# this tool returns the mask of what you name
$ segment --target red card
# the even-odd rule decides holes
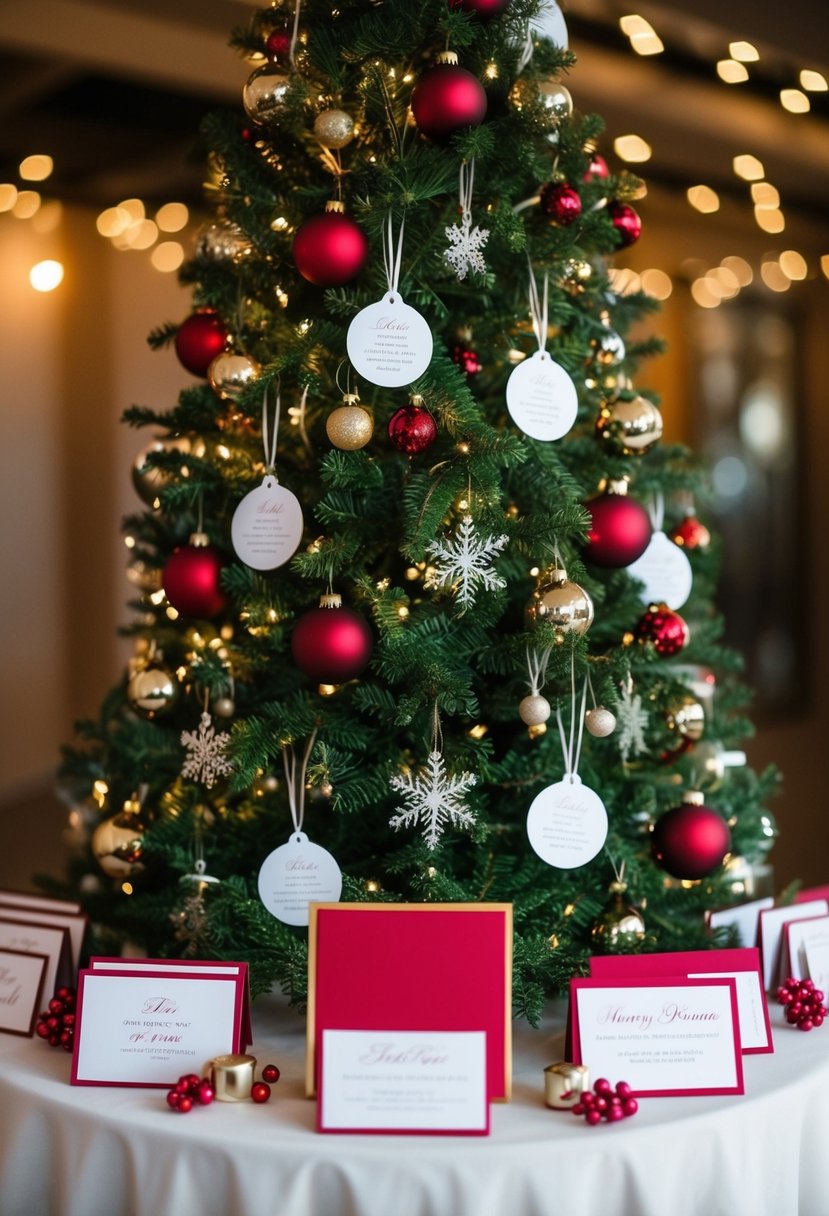
[[[311,905],[309,950],[308,1047],[306,1078],[307,1096],[314,1096],[317,1084],[316,1046],[324,1029],[391,1031],[486,1031],[487,1100],[508,1099],[511,1091],[511,1025],[512,905],[441,903],[429,904],[338,903]]]

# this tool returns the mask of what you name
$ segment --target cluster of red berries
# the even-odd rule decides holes
[[[195,1105],[207,1106],[213,1102],[215,1093],[209,1077],[200,1078],[197,1074],[186,1074],[181,1076],[175,1086],[168,1091],[166,1098],[167,1104],[178,1113],[189,1113]],[[262,1080],[252,1085],[250,1095],[252,1101],[258,1104],[268,1101],[271,1095],[271,1085],[280,1079],[280,1070],[276,1065],[268,1064],[262,1070]]]
[[[47,1009],[40,1013],[36,1026],[37,1035],[48,1042],[51,1047],[59,1046],[69,1053],[73,1050],[76,1018],[76,988],[64,986],[56,989]]]
[[[597,1125],[603,1118],[609,1122],[613,1122],[635,1115],[638,1110],[638,1102],[632,1095],[631,1085],[621,1080],[614,1088],[606,1078],[598,1078],[595,1083],[592,1091],[588,1090],[582,1093],[578,1102],[571,1108],[574,1115],[583,1115],[588,1125]]]
[[[786,1019],[789,1024],[796,1025],[798,1029],[805,1031],[821,1026],[829,1011],[823,1003],[824,992],[816,988],[812,979],[797,979],[789,976],[777,991],[777,1001],[786,1008]]]

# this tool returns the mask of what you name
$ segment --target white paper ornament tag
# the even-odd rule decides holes
[[[547,787],[536,796],[528,812],[527,831],[531,847],[545,863],[560,869],[578,868],[593,859],[604,846],[608,830],[607,812],[601,799],[593,790],[583,784],[578,774],[572,774],[561,781]]]
[[[307,926],[309,922],[309,902],[338,902],[342,889],[342,874],[336,860],[326,849],[311,842],[305,833],[299,831],[292,834],[287,843],[272,851],[262,864],[258,877],[258,892],[264,906],[272,916],[284,923],[296,926]]]
[[[691,592],[693,581],[692,569],[687,555],[662,531],[654,531],[648,546],[642,555],[626,568],[629,574],[644,584],[641,596],[643,604],[664,603],[673,610],[678,610],[687,600]]]
[[[425,372],[432,358],[433,337],[427,322],[417,310],[404,303],[398,291],[389,291],[381,300],[361,310],[352,320],[347,333],[347,349],[349,358],[356,372],[371,383],[383,387],[402,387],[410,384]]]
[[[506,385],[507,406],[512,419],[523,432],[532,438],[544,441],[558,440],[570,431],[576,419],[578,407],[577,392],[572,379],[563,367],[554,361],[546,351],[538,350],[522,362],[511,372]]]
[[[271,475],[266,475],[261,485],[248,493],[236,507],[231,524],[231,539],[234,550],[241,561],[255,570],[270,570],[281,566],[292,557],[300,542],[304,525],[302,510],[298,499],[290,490],[283,486]]]

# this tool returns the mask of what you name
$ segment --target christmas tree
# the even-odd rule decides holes
[[[659,341],[629,337],[654,300],[613,289],[613,258],[640,235],[636,177],[610,169],[600,153],[601,118],[581,113],[567,86],[574,57],[546,33],[541,0],[344,0],[336,6],[310,0],[262,9],[231,43],[257,61],[236,111],[205,119],[210,217],[181,276],[193,291],[193,313],[152,333],[154,346],[173,347],[184,369],[181,397],[167,410],[134,406],[124,421],[144,431],[133,477],[147,508],[125,522],[137,595],[129,631],[136,643],[129,669],[63,760],[62,778],[77,800],[95,798],[89,845],[74,867],[100,950],[117,951],[126,940],[150,955],[247,959],[256,992],[278,984],[300,1005],[305,995],[307,900],[512,902],[515,910],[515,1014],[537,1020],[546,997],[586,970],[590,952],[695,948],[709,944],[704,911],[734,902],[734,863],[760,858],[774,833],[765,804],[776,777],[722,764],[749,732],[737,657],[724,647],[714,600],[717,547],[704,528],[705,472],[685,448],[663,442],[659,402],[636,381]]]

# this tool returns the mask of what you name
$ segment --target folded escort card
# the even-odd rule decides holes
[[[736,987],[732,975],[714,979],[656,978],[606,980],[597,978],[571,979],[572,1062],[587,1064],[594,1075],[628,1082],[636,1096],[744,1093]]]
[[[58,986],[71,983],[74,977],[71,960],[71,946],[67,928],[62,924],[31,922],[25,919],[26,913],[22,908],[18,917],[17,910],[0,908],[0,948],[46,957],[41,997],[44,1007]]]
[[[80,963],[82,948],[88,921],[77,902],[59,900],[0,889],[0,916],[33,925],[38,924],[64,927],[68,932],[71,956],[70,961],[72,975],[58,982],[71,982]],[[47,985],[43,991],[47,998],[51,997],[53,989],[49,989]]]
[[[0,948],[0,1033],[8,1033],[32,1037],[34,1031],[44,987],[44,976],[49,961],[46,955],[31,952]]]
[[[767,991],[775,989],[787,976],[782,972],[784,932],[786,924],[793,921],[812,918],[829,914],[829,902],[824,898],[815,898],[810,900],[772,908],[761,911],[759,919],[758,942],[762,958],[764,985]]]
[[[245,1026],[250,1024],[247,965],[240,963],[194,963],[165,960],[120,960],[98,959],[79,976],[76,1031],[71,1081],[77,1085],[171,1086],[183,1073],[201,1073],[208,1061],[218,1055],[238,1053],[242,1050]]]
[[[762,978],[759,950],[753,947],[715,950],[701,950],[626,956],[593,956],[590,961],[591,976],[607,980],[667,976],[686,976],[690,978],[716,978],[730,975],[735,979],[738,1007],[741,1048],[744,1054],[774,1051]]]

